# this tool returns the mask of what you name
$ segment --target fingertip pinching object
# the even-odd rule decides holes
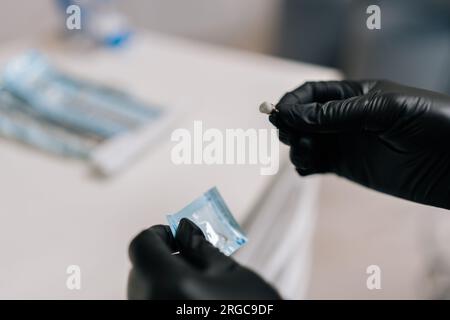
[[[269,114],[269,115],[273,113],[273,112],[277,112],[279,111],[275,108],[274,104],[267,102],[263,102],[259,107],[259,111],[262,113]]]

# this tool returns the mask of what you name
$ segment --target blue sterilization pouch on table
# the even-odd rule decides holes
[[[0,72],[0,136],[8,137],[56,154],[84,159],[88,161],[103,174],[110,175],[118,171],[149,146],[157,141],[158,135],[170,124],[171,112],[166,108],[147,104],[118,89],[84,80],[65,74],[51,64],[46,57],[33,49],[11,59]]]
[[[195,223],[203,232],[207,240],[216,247],[223,253],[229,256],[242,246],[248,241],[242,230],[232,215],[216,187],[209,190],[201,196],[177,213],[166,216],[173,234],[175,236],[178,225],[182,218],[186,218]]]
[[[7,64],[3,71],[2,78],[4,88],[23,99],[35,113],[48,120],[70,129],[92,135],[103,140],[136,128],[160,116],[160,110],[153,108],[149,108],[125,94],[111,88],[80,80],[67,76],[56,69],[40,54],[36,51],[30,51],[17,57]]]

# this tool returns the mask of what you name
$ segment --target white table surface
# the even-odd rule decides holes
[[[212,186],[217,186],[237,219],[242,222],[274,177],[259,175],[259,165],[173,165],[170,159],[171,143],[169,130],[157,146],[150,149],[131,166],[113,178],[103,179],[93,176],[88,166],[80,161],[65,159],[38,151],[0,137],[0,298],[86,298],[125,298],[127,277],[129,269],[127,250],[129,242],[140,230],[157,223],[165,223],[165,214],[177,211]],[[147,101],[184,111],[184,115],[174,123],[174,128],[193,128],[193,120],[202,120],[205,128],[271,128],[266,117],[258,113],[257,108],[261,101],[277,101],[283,93],[308,80],[325,80],[339,78],[339,73],[330,69],[244,52],[237,51],[155,34],[140,34],[128,48],[110,51],[103,49],[87,50],[59,45],[46,41],[16,43],[0,47],[0,65],[26,48],[40,47],[62,70],[119,87]],[[81,266],[81,290],[68,290],[66,286],[66,267],[73,264]],[[282,147],[281,162],[287,166],[287,149]]]

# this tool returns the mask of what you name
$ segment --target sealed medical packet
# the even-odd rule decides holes
[[[90,152],[99,142],[92,137],[79,135],[65,128],[45,119],[41,118],[27,103],[0,86],[0,135],[21,141],[37,147],[46,151],[66,156],[69,156],[88,159]]]
[[[96,169],[107,175],[115,173],[151,144],[157,141],[159,135],[168,128],[173,120],[173,113],[166,108],[146,104],[119,90],[66,75],[50,64],[46,57],[36,51],[32,50],[13,58],[2,71],[0,82],[0,118],[0,134],[29,144],[45,150],[63,155],[86,159],[92,163]]]
[[[240,227],[232,215],[216,187],[213,187],[201,196],[177,213],[171,215],[167,215],[167,219],[174,237],[179,223],[183,218],[187,218],[196,224],[203,232],[207,240],[216,247],[223,253],[228,256],[245,244],[248,240]]]

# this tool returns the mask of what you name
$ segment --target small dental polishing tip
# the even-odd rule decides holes
[[[278,112],[278,111],[272,103],[267,102],[263,102],[259,107],[259,111],[262,113],[269,114],[269,115],[273,113],[274,112]]]

